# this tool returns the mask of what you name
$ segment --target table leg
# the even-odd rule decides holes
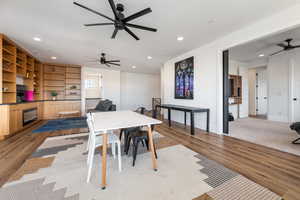
[[[171,109],[168,109],[168,117],[169,127],[171,127]]]
[[[191,131],[191,135],[194,135],[194,112],[191,112],[191,117],[190,115],[191,120],[190,118],[191,122],[191,126],[190,124]]]
[[[107,133],[104,133],[103,135],[103,139],[102,154],[102,189],[105,189],[106,187],[106,167],[107,151]]]
[[[186,127],[186,112],[184,112],[184,123]]]
[[[207,113],[207,130],[205,131],[210,132],[210,110],[208,110]]]
[[[151,131],[151,127],[152,126],[148,125],[148,134],[149,142],[151,153],[153,168],[156,172],[157,170],[157,165],[154,149],[153,138],[152,129]]]

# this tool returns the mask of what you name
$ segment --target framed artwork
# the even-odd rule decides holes
[[[175,63],[175,99],[193,99],[194,95],[193,93],[194,89],[194,57],[191,57],[184,60]]]

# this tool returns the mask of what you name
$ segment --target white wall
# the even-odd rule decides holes
[[[86,107],[85,102],[86,94],[84,86],[84,81],[88,74],[98,74],[102,76],[102,92],[101,97],[103,98],[112,100],[114,104],[116,104],[118,110],[134,110],[141,106],[145,106],[148,110],[152,108],[152,97],[161,97],[160,90],[161,89],[160,82],[160,77],[157,73],[156,75],[151,74],[133,73],[123,72],[101,68],[89,67],[82,67],[82,111],[84,115],[85,107]]]
[[[267,70],[268,74],[268,83],[269,87],[268,94],[269,99],[268,112],[268,119],[274,121],[289,122],[289,72],[290,62],[292,58],[291,54],[288,52],[273,56],[269,59]]]
[[[121,109],[124,110],[136,110],[137,108],[142,106],[149,110],[153,109],[152,108],[152,99],[153,97],[158,98],[160,98],[161,94],[160,93],[160,75],[144,74],[138,73],[134,73],[122,72],[121,75]]]
[[[296,5],[272,16],[261,20],[246,27],[221,38],[213,42],[183,54],[175,58],[171,59],[164,64],[164,71],[162,79],[164,82],[164,103],[170,103],[210,108],[211,112],[211,120],[210,118],[211,131],[215,132],[222,133],[223,110],[222,69],[222,51],[230,48],[234,46],[267,36],[268,35],[278,33],[289,28],[292,28],[300,24],[300,14],[299,16],[300,5]],[[190,57],[191,56],[195,56],[195,82],[194,91],[195,95],[194,100],[174,100],[174,63],[180,60]],[[195,123],[196,127],[205,129],[205,116],[197,114]],[[183,114],[173,114],[173,119],[180,122],[183,122]]]

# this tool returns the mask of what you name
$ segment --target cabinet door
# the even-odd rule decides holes
[[[22,114],[20,110],[16,108],[12,108],[11,110],[10,108],[10,122],[9,120],[10,126],[10,134],[11,134],[15,133],[21,129],[22,129]]]

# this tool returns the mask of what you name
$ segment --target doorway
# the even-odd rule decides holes
[[[241,45],[233,47],[223,52],[223,119],[223,131],[230,136],[291,153],[300,155],[300,148],[291,142],[298,137],[296,132],[290,129],[291,122],[300,122],[300,49],[296,49],[288,51],[279,50],[280,46],[275,44],[280,44],[285,41],[287,37],[293,37],[294,44],[300,43],[300,38],[297,33],[300,29],[282,33],[264,38]],[[229,122],[229,113],[233,116],[234,120]]]
[[[256,102],[256,116],[259,118],[267,119],[268,107],[268,96],[267,73],[267,68],[265,67],[261,67],[256,69],[256,98],[255,96]]]
[[[300,53],[299,53],[298,52],[294,54],[299,54],[297,55],[295,56],[291,63],[291,74],[290,72],[291,80],[291,111],[290,109],[291,117],[291,122],[300,122]]]

